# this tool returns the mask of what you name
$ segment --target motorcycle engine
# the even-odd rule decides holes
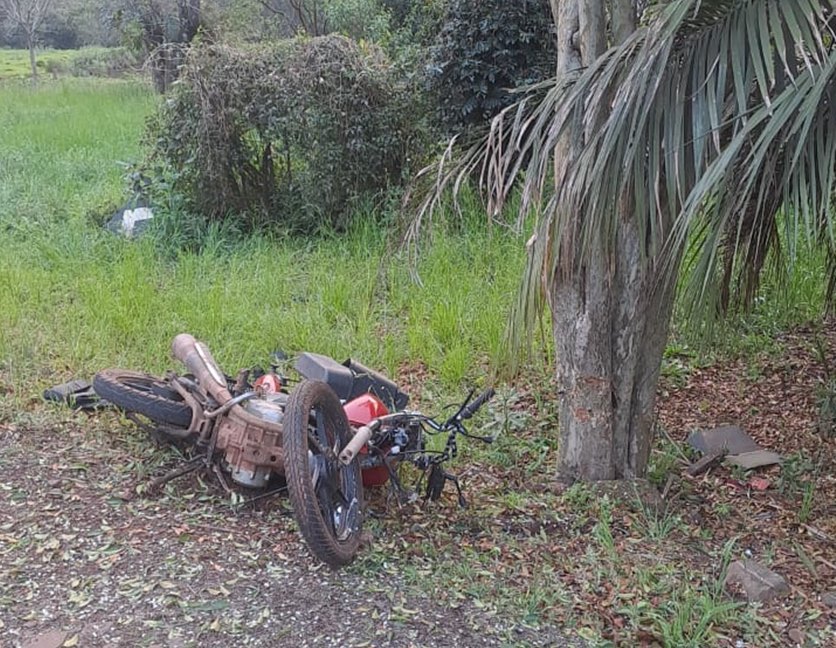
[[[223,422],[218,438],[218,449],[224,450],[224,458],[233,481],[244,486],[254,488],[263,488],[267,486],[270,476],[275,472],[283,473],[283,457],[280,434],[266,427],[255,426],[251,424],[225,426]],[[282,422],[287,395],[282,393],[273,393],[261,398],[254,398],[246,401],[241,405],[248,414],[270,423],[277,424]]]

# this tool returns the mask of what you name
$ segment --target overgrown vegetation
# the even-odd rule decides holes
[[[124,48],[85,47],[73,50],[46,50],[39,53],[37,64],[38,69],[52,77],[71,75],[80,76],[119,77],[135,73],[139,70],[141,62],[128,50]],[[24,50],[0,50],[0,80],[27,77],[30,73],[28,55]]]
[[[450,0],[442,28],[432,52],[430,83],[438,95],[438,106],[442,124],[455,133],[465,127],[482,124],[519,98],[512,89],[538,82],[553,75],[555,68],[556,46],[549,0],[527,0],[519,2],[508,2],[504,0]]]
[[[521,269],[525,238],[486,226],[481,204],[469,193],[462,202],[464,224],[437,228],[417,269],[424,284],[416,284],[367,209],[361,209],[346,232],[302,240],[240,233],[234,226],[164,217],[150,237],[128,242],[101,230],[101,221],[123,201],[124,163],[138,158],[143,119],[156,109],[148,87],[123,80],[68,79],[34,89],[18,81],[0,87],[0,388],[0,434],[27,442],[5,458],[10,466],[39,456],[33,449],[51,447],[58,426],[73,451],[50,466],[68,497],[83,496],[74,512],[96,510],[96,522],[75,516],[75,523],[97,525],[117,506],[126,506],[125,529],[147,524],[174,546],[203,550],[206,525],[222,530],[233,514],[237,531],[247,530],[246,546],[227,553],[219,579],[232,580],[234,573],[278,573],[307,564],[278,498],[263,501],[264,513],[236,504],[207,477],[170,484],[161,499],[114,505],[113,493],[168,469],[178,457],[155,448],[133,427],[123,428],[115,417],[71,419],[70,412],[41,409],[39,393],[44,387],[114,365],[160,372],[172,366],[168,349],[172,335],[186,329],[207,341],[229,370],[265,362],[270,351],[309,349],[341,357],[352,355],[406,381],[414,403],[434,412],[466,386],[486,381],[487,359],[501,347],[504,317]],[[810,600],[791,608],[793,624],[805,628],[809,645],[828,645],[830,632],[815,596],[829,574],[820,539],[800,533],[783,537],[776,528],[827,528],[828,465],[806,458],[801,448],[788,453],[786,479],[775,478],[774,492],[760,493],[745,489],[746,475],[724,472],[696,483],[678,479],[680,436],[660,448],[652,476],[661,489],[674,477],[670,505],[659,508],[614,499],[602,504],[592,487],[579,483],[562,494],[551,491],[557,453],[551,375],[547,357],[513,387],[506,388],[479,419],[499,440],[484,448],[468,445],[458,464],[472,507],[462,511],[446,498],[431,508],[391,508],[384,519],[369,522],[374,541],[344,578],[397,585],[398,616],[412,619],[410,603],[419,594],[482,624],[498,617],[544,636],[552,627],[566,628],[595,642],[710,645],[740,638],[749,646],[776,643],[787,634],[781,612],[739,605],[720,589],[726,562],[746,548],[773,558]],[[781,360],[777,328],[821,311],[822,292],[806,288],[820,261],[812,257],[801,264],[788,293],[803,307],[772,305],[781,285],[767,281],[768,298],[748,321],[750,341],[744,352]],[[208,604],[192,588],[198,563],[185,559],[173,566],[158,560],[142,579],[118,569],[119,597],[159,581],[167,583],[140,597],[163,605],[173,590],[188,607]],[[725,412],[705,413],[716,403],[733,405],[775,369],[751,362],[733,370],[744,381],[722,399],[699,390],[683,413],[723,421]],[[53,569],[34,552],[49,541],[51,515],[38,522],[39,540],[27,532],[10,543],[12,559]],[[9,496],[50,507],[55,491],[33,465],[23,473],[33,488],[13,486]],[[215,610],[196,617],[218,636],[236,642],[243,632],[236,619]],[[74,611],[71,596],[97,597],[103,578],[61,581],[62,600]],[[705,368],[696,348],[680,344],[669,355],[682,360],[681,386]],[[91,548],[135,565],[131,539],[109,528],[107,549]],[[233,608],[253,594],[247,589],[227,584]],[[757,414],[765,429],[773,429],[776,413]],[[680,422],[666,428],[684,436],[690,426]],[[787,384],[810,374],[803,364]],[[741,537],[732,554],[725,546],[729,537]],[[178,614],[178,633],[193,628]],[[788,507],[775,519],[769,503]],[[229,533],[213,530],[219,546]],[[97,571],[97,561],[77,562]],[[757,407],[746,403],[744,417]]]
[[[182,72],[181,80],[150,127],[148,138],[153,148],[149,171],[153,190],[182,195],[185,208],[214,220],[242,218],[245,226],[270,225],[309,232],[322,228],[345,229],[351,211],[360,197],[383,199],[390,186],[399,185],[408,172],[412,158],[420,156],[425,143],[422,124],[411,109],[413,99],[408,86],[399,81],[384,53],[373,45],[362,46],[342,36],[329,36],[245,49],[209,45],[193,49]]]

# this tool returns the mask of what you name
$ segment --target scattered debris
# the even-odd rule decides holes
[[[108,220],[105,226],[110,232],[132,238],[143,233],[154,216],[152,209],[149,207],[140,205],[132,208],[126,207],[119,210]]]
[[[743,561],[735,561],[729,566],[726,578],[726,584],[740,585],[744,590],[749,602],[766,602],[789,593],[789,586],[784,578],[752,559],[747,559]]]
[[[721,448],[723,449],[706,454],[700,459],[692,464],[687,469],[687,474],[692,477],[695,477],[700,475],[712,468],[717,466],[721,463],[728,453],[727,448]]]
[[[757,467],[773,465],[782,462],[782,457],[776,453],[766,450],[757,444],[754,439],[738,426],[727,425],[708,430],[701,430],[695,431],[688,437],[687,441],[692,447],[705,455],[713,455],[725,450],[727,454],[725,458],[728,462],[746,469],[752,469]]]
[[[749,481],[749,486],[754,489],[760,491],[764,491],[768,489],[771,484],[770,480],[762,477],[752,477]]]
[[[826,606],[830,608],[836,608],[836,589],[822,594],[821,599]]]
[[[736,455],[730,455],[725,459],[730,463],[736,465],[744,469],[748,470],[760,467],[778,464],[782,462],[781,456],[777,453],[765,450],[758,450],[758,451],[743,453]]]
[[[751,436],[744,432],[739,426],[726,425],[708,430],[697,430],[690,434],[687,441],[693,448],[704,454],[718,452],[724,449],[731,455],[733,455],[755,451],[761,449]]]
[[[74,380],[51,387],[43,392],[43,398],[48,401],[55,402],[64,403],[74,409],[90,410],[94,410],[109,406],[110,404],[96,394],[91,383],[84,380]]]

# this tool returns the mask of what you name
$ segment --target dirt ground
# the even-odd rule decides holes
[[[241,508],[206,480],[185,478],[170,484],[158,495],[135,495],[129,487],[141,482],[134,476],[177,464],[173,452],[158,448],[108,413],[91,418],[51,413],[65,421],[44,426],[36,422],[46,415],[36,409],[29,421],[0,424],[0,645],[31,648],[67,646],[418,646],[583,645],[554,630],[516,626],[464,602],[452,608],[402,584],[395,568],[373,578],[347,571],[336,573],[311,561],[293,525],[286,496],[271,497]]]
[[[836,368],[836,321],[821,330],[801,329],[777,337],[769,348],[747,357],[701,367],[689,360],[669,366],[660,391],[660,429],[651,467],[663,504],[659,514],[628,500],[606,504],[583,488],[562,492],[554,486],[554,432],[529,388],[518,386],[519,429],[481,453],[470,447],[456,467],[473,506],[459,510],[452,495],[433,507],[398,512],[368,522],[367,545],[354,565],[336,573],[312,561],[296,531],[284,494],[248,501],[224,491],[212,475],[191,474],[168,484],[158,493],[143,492],[148,480],[179,464],[177,450],[158,445],[115,413],[78,414],[31,399],[22,411],[0,407],[0,645],[12,648],[51,648],[79,646],[586,646],[585,637],[619,646],[675,645],[679,623],[687,637],[706,631],[716,646],[828,646],[836,636],[836,553],[836,439],[821,426],[819,405]],[[749,472],[723,466],[691,480],[683,471],[693,457],[684,441],[691,429],[738,423],[762,445],[783,455],[784,464]],[[723,553],[758,559],[788,579],[790,595],[761,606],[749,606],[732,592],[715,601],[712,584],[722,582]],[[734,610],[722,612],[723,601],[732,601]]]

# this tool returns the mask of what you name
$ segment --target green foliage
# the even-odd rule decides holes
[[[398,81],[384,54],[374,46],[365,47],[341,36],[327,36],[244,50],[206,45],[193,48],[183,69],[180,83],[150,125],[148,138],[154,149],[148,164],[154,186],[181,194],[186,207],[215,220],[232,214],[245,216],[248,226],[269,224],[309,232],[321,227],[344,229],[352,206],[360,196],[383,195],[388,188],[401,182],[412,156],[419,155],[423,141],[420,121],[411,109],[413,98]]]
[[[368,40],[378,43],[385,43],[389,39],[391,32],[391,22],[389,13],[379,0],[329,0],[325,5],[324,11],[329,30],[336,32],[357,40]]]
[[[603,550],[607,553],[610,559],[614,560],[617,554],[615,546],[615,542],[612,530],[612,518],[613,504],[606,495],[598,501],[598,520],[593,528],[593,535],[600,545]]]
[[[785,459],[781,467],[781,475],[778,481],[778,490],[783,495],[794,495],[803,491],[805,483],[809,481],[812,474],[815,469],[815,465],[812,460],[799,452],[788,455]]]
[[[657,543],[664,541],[674,532],[681,526],[681,520],[674,510],[671,502],[665,501],[656,503],[648,502],[642,499],[637,490],[634,505],[638,511],[637,525],[644,536]]]
[[[590,489],[588,485],[582,482],[576,482],[569,487],[563,494],[563,500],[575,511],[579,513],[586,512],[594,498],[594,494]]]
[[[89,48],[80,51],[71,58],[68,65],[67,71],[74,76],[118,77],[134,72],[139,68],[140,62],[137,56],[126,48],[120,47],[118,48]]]
[[[509,90],[540,81],[554,74],[556,55],[552,16],[547,0],[527,0],[519,2],[508,2],[504,0],[452,0],[434,50],[431,65],[431,85],[437,93],[441,120],[449,128],[455,131],[470,125],[481,124],[512,103],[517,97]]]
[[[46,50],[38,52],[38,68],[52,75],[95,76],[122,76],[137,69],[138,62],[133,54],[122,48],[85,47],[77,50]],[[27,77],[31,73],[28,50],[0,50],[0,79]]]

